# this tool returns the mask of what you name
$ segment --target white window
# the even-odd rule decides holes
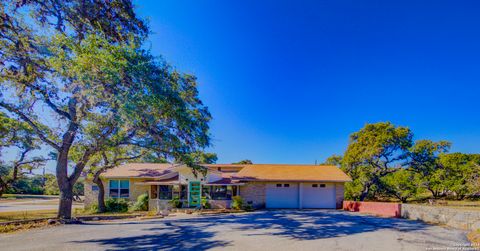
[[[109,196],[112,198],[128,198],[129,196],[129,180],[110,180],[109,183]]]

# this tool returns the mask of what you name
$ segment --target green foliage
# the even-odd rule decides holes
[[[201,207],[204,209],[210,209],[211,207],[211,206],[207,198],[208,197],[202,197],[201,200]]]
[[[173,199],[169,201],[169,203],[172,207],[177,208],[182,208],[183,202],[181,201],[180,200],[178,196],[173,198],[171,198]]]
[[[55,175],[51,174],[46,174],[45,177],[46,181],[45,182],[45,194],[50,195],[57,195],[60,193],[56,179]]]
[[[254,209],[252,205],[250,204],[245,204],[242,208],[244,209],[242,210],[249,211],[253,211]]]
[[[199,98],[196,77],[176,70],[160,57],[153,56],[144,44],[150,32],[144,21],[136,16],[132,1],[128,0],[98,1],[74,1],[10,1],[0,4],[0,14],[9,24],[2,26],[0,37],[0,61],[3,66],[0,72],[0,110],[10,119],[20,122],[25,122],[32,127],[29,136],[54,150],[57,154],[56,165],[60,191],[70,195],[70,190],[95,155],[126,147],[146,149],[158,153],[168,160],[182,160],[184,156],[209,146],[210,138],[208,133],[211,116],[207,108]],[[62,206],[58,216],[70,218],[71,211]],[[62,197],[60,203],[68,206],[71,199]],[[134,156],[125,154],[129,158]]]
[[[248,159],[244,159],[246,160],[242,160],[231,164],[252,164],[254,163],[250,160]]]
[[[232,201],[231,208],[234,209],[238,210],[243,209],[244,205],[243,199],[242,197],[237,195],[232,197]]]
[[[398,167],[405,164],[404,162],[408,157],[408,150],[413,144],[412,140],[413,136],[412,132],[406,127],[398,127],[388,122],[380,122],[382,123],[369,124],[365,125],[360,131],[353,133],[350,137],[350,142],[342,160],[346,173],[356,181],[355,185],[349,188],[353,196],[360,192],[359,200],[364,200],[371,193],[372,189],[380,183],[380,179],[390,173],[395,172]]]
[[[444,175],[443,184],[448,191],[454,194],[457,199],[462,199],[469,194],[480,192],[480,183],[479,179],[480,175],[480,154],[474,154],[452,153],[450,154],[444,154],[440,155],[439,162],[444,171]]]
[[[33,176],[26,176],[13,182],[9,190],[8,191],[9,193],[26,194],[44,194],[43,181],[43,176],[41,175],[35,175]]]
[[[326,159],[326,161],[322,164],[325,165],[331,165],[338,166],[338,167],[342,166],[342,162],[343,158],[341,155],[336,155],[334,154]]]
[[[382,178],[379,186],[381,191],[396,198],[402,202],[407,202],[407,200],[416,196],[422,192],[422,187],[418,185],[421,184],[421,179],[420,175],[412,171],[404,169],[400,169],[383,177]]]
[[[149,199],[148,194],[142,194],[138,196],[136,201],[132,206],[130,209],[130,211],[148,211],[148,207]]]
[[[194,160],[195,163],[208,164],[215,164],[218,159],[217,154],[213,153],[207,153],[202,151],[198,151],[191,154],[191,155]]]
[[[434,199],[443,196],[454,196],[458,199],[462,199],[468,196],[472,196],[480,192],[480,154],[447,153],[452,143],[445,141],[418,140],[413,143],[413,134],[408,128],[395,126],[388,122],[384,123],[368,124],[359,131],[351,135],[351,139],[343,158],[334,154],[325,163],[340,166],[354,181],[345,184],[345,198],[353,200],[376,199],[380,196],[392,197],[404,202],[420,195],[426,190],[430,191]]]
[[[107,212],[127,212],[129,208],[129,202],[125,199],[119,199],[109,198],[105,201],[106,211]]]

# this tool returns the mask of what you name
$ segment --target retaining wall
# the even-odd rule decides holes
[[[397,203],[372,202],[345,201],[343,203],[343,209],[347,211],[364,213],[368,213],[382,216],[391,217],[397,217],[397,218],[401,216],[401,204]]]
[[[429,223],[442,224],[456,228],[467,230],[475,230],[480,229],[480,211],[470,211],[462,209],[451,208],[445,207],[439,207],[422,205],[406,204],[402,204],[401,213],[401,217],[406,219],[419,220]]]

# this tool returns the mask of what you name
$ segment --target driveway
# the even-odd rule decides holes
[[[184,215],[155,220],[133,221],[93,222],[77,225],[67,225],[13,234],[0,235],[0,250],[130,250],[134,249],[151,250],[205,250],[209,249],[228,250],[323,250],[425,250],[429,248],[440,248],[457,247],[468,243],[464,231],[430,225],[419,222],[400,219],[381,218],[340,211],[330,210],[298,211],[278,210],[276,211],[260,211],[242,214],[200,216]]]

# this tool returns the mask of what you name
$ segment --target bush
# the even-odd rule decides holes
[[[201,200],[201,205],[203,209],[210,209],[211,207],[210,203],[209,203],[207,198],[206,197],[202,197]]]
[[[120,199],[108,198],[105,202],[107,212],[127,212],[129,207],[129,205],[128,201],[124,199]]]
[[[247,204],[245,205],[244,205],[243,209],[246,211],[253,211],[254,209],[252,204]]]
[[[243,200],[241,196],[235,196],[231,199],[233,199],[231,207],[232,207],[232,209],[240,210],[243,209]]]
[[[179,198],[178,197],[174,197],[173,199],[169,201],[169,203],[172,207],[177,208],[182,208],[183,202],[179,200]]]
[[[130,209],[132,211],[148,211],[148,205],[149,199],[148,194],[143,194],[137,197],[137,201],[134,203]]]

